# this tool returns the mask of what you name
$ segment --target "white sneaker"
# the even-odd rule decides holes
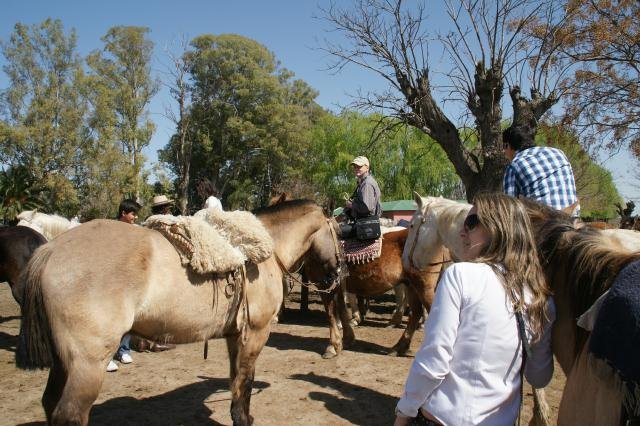
[[[128,364],[133,362],[133,360],[130,354],[126,353],[123,353],[119,358],[120,362],[124,364]]]
[[[106,370],[108,372],[114,372],[118,370],[118,367],[116,363],[112,360],[110,360]]]

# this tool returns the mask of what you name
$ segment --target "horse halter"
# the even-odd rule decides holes
[[[345,259],[340,246],[335,228],[338,225],[334,218],[327,218],[326,223],[332,238],[337,265],[332,278],[328,276],[318,283],[323,285],[323,288],[319,288],[317,284],[311,283],[316,287],[315,290],[319,292],[329,293],[333,292],[340,283],[348,274]]]
[[[415,264],[414,259],[414,255],[415,249],[417,245],[419,235],[421,228],[426,222],[426,208],[425,211],[422,215],[420,223],[416,231],[409,253],[409,261],[411,268],[421,272],[439,273],[441,271],[426,271]],[[451,259],[445,259],[443,254],[443,260],[439,262],[432,262],[426,265],[428,267],[442,265],[451,262]]]
[[[348,276],[346,265],[334,226],[337,223],[334,218],[327,218],[326,223],[332,236],[337,264],[337,266],[333,273],[325,277],[322,281],[316,282],[304,282],[294,276],[289,272],[275,252],[274,253],[277,262],[282,272],[286,275],[288,279],[305,287],[310,288],[318,292],[329,293],[333,292],[340,283],[344,277]],[[332,277],[331,275],[336,275]]]

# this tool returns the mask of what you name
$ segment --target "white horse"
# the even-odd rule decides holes
[[[467,203],[455,201],[439,197],[423,197],[414,191],[414,197],[417,207],[412,219],[408,235],[403,252],[403,267],[408,268],[416,268],[422,270],[443,259],[433,259],[429,254],[438,252],[435,248],[442,246],[448,248],[453,260],[460,260],[463,248],[460,233],[464,220],[472,206]]]
[[[453,261],[461,259],[463,250],[460,235],[464,221],[472,205],[464,202],[460,202],[439,197],[423,197],[414,191],[414,197],[417,207],[412,218],[408,236],[405,243],[402,262],[404,268],[413,268],[422,270],[447,261],[437,256],[433,257],[432,253],[441,253],[440,247],[444,246],[448,249]],[[534,389],[534,416],[530,424],[549,425],[549,409],[543,389]]]
[[[622,247],[630,251],[640,251],[640,232],[635,230],[627,229],[607,229],[600,232],[606,236],[615,243],[618,243]]]
[[[35,210],[31,210],[27,211],[24,211],[17,215],[17,219],[19,219],[18,226],[26,226],[35,230],[44,236],[48,240],[50,240],[62,233],[81,224],[76,220],[69,220],[59,215],[42,213]]]

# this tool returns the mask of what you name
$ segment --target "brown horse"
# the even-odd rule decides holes
[[[442,264],[423,270],[419,270],[412,268],[403,268],[402,261],[402,255],[408,229],[384,233],[381,253],[378,258],[370,262],[362,264],[348,264],[349,274],[346,280],[346,291],[361,296],[374,296],[382,294],[402,283],[406,284],[409,289],[408,294],[409,304],[411,311],[408,324],[398,341],[390,350],[391,355],[404,355],[408,352],[413,335],[418,327],[423,311],[423,307],[429,310],[433,300],[435,288]],[[325,303],[330,323],[330,343],[325,352],[323,358],[330,358],[336,356],[342,348],[350,343],[354,335],[350,323],[344,320],[346,314],[341,310],[335,311]],[[337,321],[338,315],[342,321],[345,342],[341,342]],[[445,256],[446,251],[445,247],[440,247],[439,256]],[[323,295],[323,299],[332,297],[332,295]],[[342,303],[338,303],[339,309],[343,309]]]
[[[235,425],[251,425],[250,399],[256,359],[269,337],[271,322],[282,301],[283,268],[289,268],[306,255],[320,267],[315,273],[327,283],[339,278],[339,257],[335,249],[335,222],[326,219],[320,206],[308,201],[291,201],[255,213],[273,238],[275,252],[269,258],[257,264],[245,263],[246,282],[229,280],[213,274],[197,274],[182,265],[178,252],[159,232],[115,221],[95,220],[66,232],[37,250],[25,271],[25,295],[16,362],[20,368],[51,368],[42,401],[49,424],[87,424],[91,407],[98,395],[108,363],[123,334],[131,331],[151,339],[184,343],[213,338],[225,338],[228,346],[231,383],[231,416]]]
[[[23,290],[22,283],[19,279],[20,275],[25,268],[30,258],[35,250],[47,241],[45,237],[33,229],[23,226],[0,227],[0,282],[6,281],[10,287],[14,298],[18,304],[22,305],[22,298]]]
[[[558,425],[592,424],[597,425],[603,424],[618,425],[620,421],[623,393],[613,373],[604,374],[596,368],[589,355],[589,332],[579,327],[576,320],[609,288],[622,269],[632,262],[640,259],[640,252],[628,251],[599,231],[589,227],[575,228],[569,216],[536,203],[525,201],[535,228],[541,260],[554,294],[557,316],[553,329],[553,351],[561,367],[568,377],[558,415]],[[635,336],[640,333],[636,325]]]

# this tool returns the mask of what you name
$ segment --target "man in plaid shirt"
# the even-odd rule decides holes
[[[571,165],[562,150],[550,147],[540,147],[533,145],[533,141],[526,140],[518,129],[512,126],[504,130],[502,136],[505,155],[511,162],[507,167],[504,175],[503,188],[505,193],[515,197],[522,196],[536,200],[556,209],[561,210],[573,205],[573,217],[579,217],[579,207],[574,176]]]

